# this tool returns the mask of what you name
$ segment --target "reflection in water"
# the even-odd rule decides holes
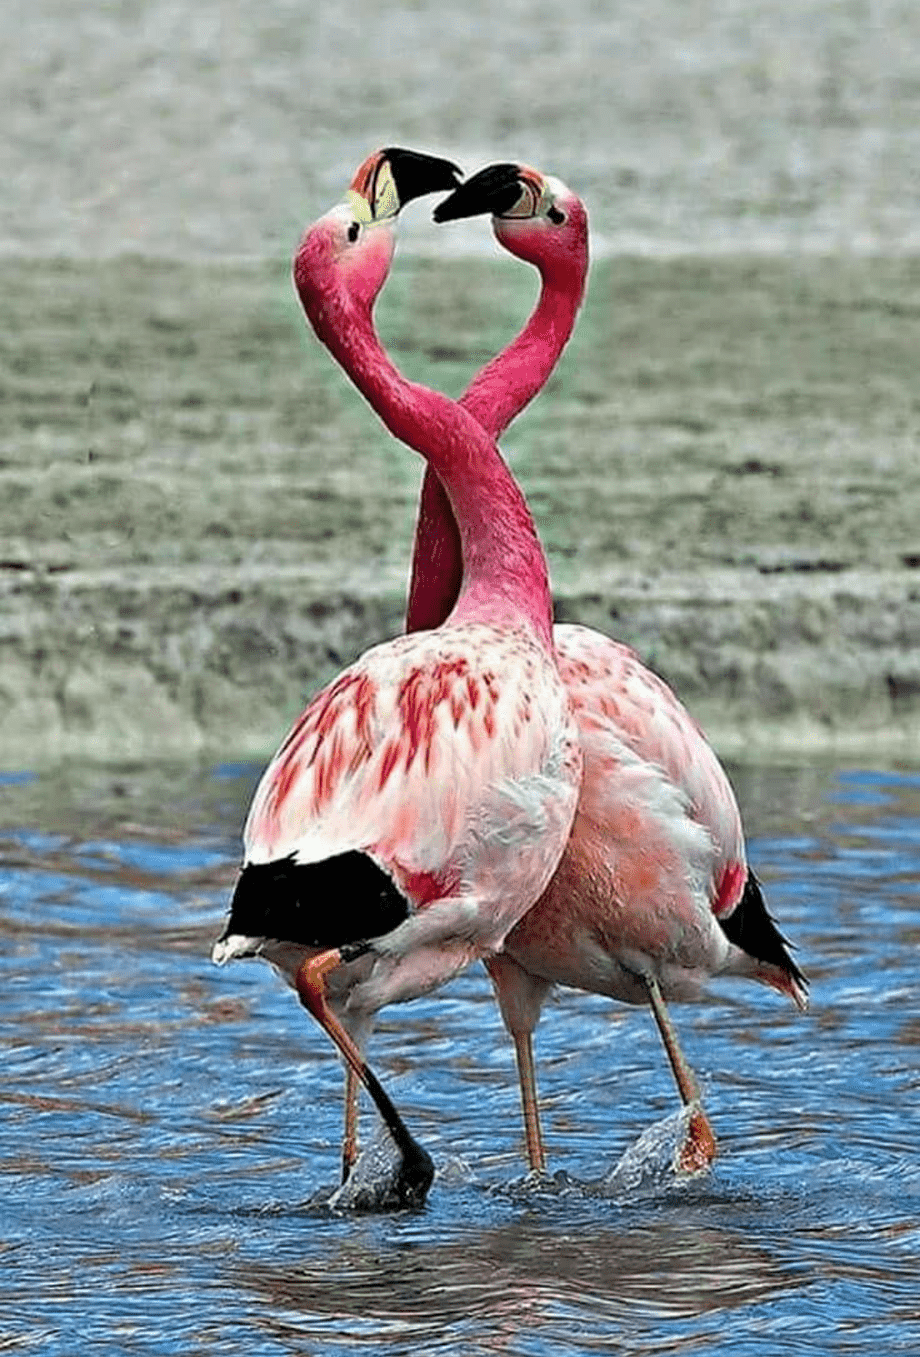
[[[616,1229],[606,1223],[570,1222],[562,1211],[557,1222],[529,1218],[493,1225],[481,1221],[477,1229],[446,1240],[425,1238],[386,1258],[375,1257],[365,1242],[344,1239],[314,1264],[281,1269],[270,1264],[239,1270],[238,1286],[262,1292],[272,1314],[300,1315],[307,1324],[330,1325],[327,1335],[359,1334],[369,1325],[440,1329],[486,1319],[492,1334],[490,1350],[502,1351],[498,1338],[518,1341],[523,1325],[544,1325],[544,1337],[585,1326],[615,1333],[625,1320],[640,1315],[662,1319],[693,1317],[773,1299],[795,1285],[795,1272],[740,1235],[697,1224],[672,1222]]]
[[[537,1186],[523,1180],[514,1065],[483,974],[471,970],[437,996],[384,1014],[374,1058],[441,1170],[427,1208],[417,1215],[358,1217],[317,1206],[334,1188],[341,1086],[335,1057],[265,966],[218,973],[206,961],[236,867],[239,826],[256,769],[93,772],[4,782],[0,827],[0,1044],[0,1187],[2,1191],[0,1344],[45,1352],[424,1353],[762,1352],[772,1342],[793,1353],[827,1351],[843,1333],[850,1353],[920,1350],[916,1278],[920,1262],[917,963],[920,934],[920,776],[809,769],[737,771],[756,866],[813,982],[813,1013],[805,1020],[739,982],[714,986],[710,1001],[676,1010],[689,1055],[700,1072],[723,1154],[710,1178],[625,1202],[604,1200],[591,1188],[646,1126],[674,1110],[674,1095],[650,1016],[593,997],[564,992],[539,1028],[538,1056],[554,1180]]]

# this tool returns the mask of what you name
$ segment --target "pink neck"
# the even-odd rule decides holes
[[[495,440],[545,385],[572,332],[583,293],[584,269],[579,277],[552,281],[544,274],[538,303],[518,337],[475,376],[459,402]],[[419,505],[406,619],[407,632],[435,627],[449,614],[458,596],[462,575],[462,560],[460,539],[447,496],[430,463],[424,476]]]
[[[394,436],[421,454],[445,496],[446,516],[453,526],[463,575],[449,607],[437,621],[488,621],[508,625],[529,624],[548,647],[552,648],[552,608],[546,564],[529,509],[518,486],[501,457],[493,439],[460,405],[437,391],[407,381],[386,355],[374,330],[370,305],[362,305],[342,289],[329,288],[318,302],[314,286],[303,287],[298,277],[299,258],[295,263],[295,285],[315,331]]]

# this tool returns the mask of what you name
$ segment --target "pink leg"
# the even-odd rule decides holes
[[[550,987],[549,983],[527,973],[506,953],[499,953],[485,960],[485,965],[495,989],[504,1023],[514,1042],[529,1166],[532,1171],[545,1172],[546,1159],[541,1130],[532,1042],[532,1033],[539,1016],[540,1006]]]
[[[296,974],[296,986],[301,1002],[324,1029],[337,1047],[356,1076],[368,1091],[403,1157],[402,1181],[406,1199],[419,1205],[423,1202],[434,1175],[434,1166],[427,1152],[414,1140],[398,1112],[358,1049],[354,1041],[329,1007],[325,990],[324,976],[344,961],[361,954],[355,950],[356,945],[349,948],[333,949],[309,958],[302,963]]]
[[[357,1159],[357,1131],[359,1083],[351,1064],[346,1064],[345,1071],[344,1114],[344,1124],[342,1148],[342,1183],[346,1182]]]
[[[532,1171],[543,1173],[546,1168],[546,1160],[541,1131],[531,1033],[524,1032],[512,1034],[514,1039],[529,1164]]]
[[[715,1136],[700,1103],[700,1088],[695,1075],[685,1057],[656,979],[646,974],[643,978],[648,993],[650,1005],[662,1039],[682,1101],[692,1110],[686,1138],[679,1155],[680,1166],[687,1173],[697,1172],[709,1167],[716,1155],[717,1145]]]

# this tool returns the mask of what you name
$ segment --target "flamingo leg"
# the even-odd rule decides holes
[[[342,1147],[342,1183],[346,1182],[357,1159],[357,1130],[359,1087],[358,1079],[351,1065],[346,1062],[345,1071],[344,1114],[344,1125]]]
[[[348,1066],[368,1091],[402,1156],[403,1162],[401,1180],[406,1199],[415,1205],[423,1202],[434,1176],[434,1165],[426,1151],[412,1136],[394,1105],[363,1057],[355,1043],[328,1005],[324,980],[326,974],[344,961],[350,961],[370,949],[367,945],[356,944],[340,949],[331,949],[304,961],[296,973],[296,987],[302,1004],[323,1028],[340,1051]]]
[[[502,952],[484,959],[484,964],[492,982],[505,1026],[514,1041],[528,1159],[531,1171],[542,1173],[546,1171],[546,1158],[541,1131],[532,1040],[532,1034],[538,1020],[541,1005],[551,987],[549,983],[527,972],[507,953]]]
[[[546,1160],[541,1130],[531,1032],[516,1032],[514,1036],[520,1091],[524,1120],[528,1158],[531,1170],[540,1173],[546,1172]]]
[[[698,1172],[709,1167],[716,1155],[717,1143],[713,1130],[701,1105],[701,1094],[698,1081],[683,1052],[674,1026],[657,981],[652,975],[646,973],[643,977],[654,1018],[658,1027],[683,1104],[692,1109],[685,1140],[679,1152],[678,1161],[681,1169],[688,1173]]]

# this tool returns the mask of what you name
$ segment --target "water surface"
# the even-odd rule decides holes
[[[537,1039],[550,1162],[560,1178],[541,1190],[524,1184],[513,1063],[483,974],[473,969],[434,998],[384,1012],[372,1049],[375,1065],[440,1168],[427,1207],[416,1215],[354,1216],[317,1205],[336,1185],[340,1071],[326,1041],[267,967],[252,962],[218,971],[207,962],[238,856],[238,830],[256,768],[93,770],[4,778],[0,790],[0,984],[2,1224],[0,1228],[0,1347],[47,1353],[508,1354],[828,1352],[887,1353],[920,1351],[920,1201],[917,949],[920,942],[920,775],[820,768],[735,770],[756,867],[812,981],[813,1012],[803,1019],[771,993],[737,981],[718,986],[708,1002],[675,1010],[688,1053],[700,1074],[722,1154],[708,1179],[611,1202],[589,1187],[647,1127],[676,1106],[650,1016],[570,992],[547,1009]]]

